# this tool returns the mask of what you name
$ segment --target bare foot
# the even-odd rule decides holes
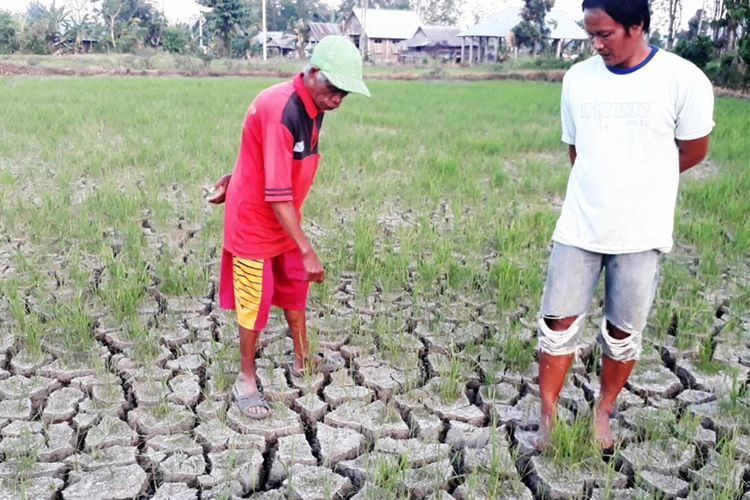
[[[614,439],[610,424],[610,412],[597,408],[595,415],[595,440],[605,451],[614,447]]]
[[[540,422],[538,431],[536,436],[534,439],[534,446],[540,453],[549,444],[551,435],[554,425],[554,415],[542,414],[540,417]]]

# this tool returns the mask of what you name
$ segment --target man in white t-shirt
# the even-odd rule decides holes
[[[650,23],[648,0],[583,0],[584,24],[598,55],[573,66],[564,77],[561,102],[562,140],[568,144],[572,169],[561,214],[552,237],[554,242],[539,320],[539,378],[541,414],[537,448],[546,446],[555,420],[557,400],[570,367],[601,272],[605,273],[605,301],[599,341],[602,348],[601,389],[595,412],[595,439],[608,450],[614,443],[609,421],[618,395],[630,375],[641,351],[641,337],[653,299],[658,277],[660,255],[670,251],[679,174],[704,160],[713,126],[713,95],[711,83],[695,65],[673,54],[648,45],[646,38]]]

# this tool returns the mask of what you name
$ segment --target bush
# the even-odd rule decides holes
[[[708,36],[703,35],[699,35],[691,40],[680,40],[675,46],[675,53],[692,62],[702,69],[710,62],[714,52],[714,45],[712,41]]]
[[[525,59],[518,58],[514,64],[515,69],[528,70],[547,70],[568,69],[573,65],[574,61],[568,61],[551,56],[545,56],[547,57],[523,58]]]
[[[126,32],[121,35],[117,40],[117,51],[123,53],[133,53],[137,50],[144,48],[144,38],[146,30],[137,26],[133,26]]]
[[[706,66],[704,71],[709,78],[714,84],[725,87],[738,89],[739,88],[750,88],[750,71],[747,71],[747,67],[734,54],[728,54],[723,56],[718,60],[711,61]]]
[[[25,32],[22,37],[21,44],[21,49],[23,52],[38,55],[46,55],[50,53],[49,46],[45,38],[31,32]]]
[[[6,54],[14,52],[18,50],[20,46],[15,23],[10,14],[4,11],[0,11],[0,53],[4,53]]]
[[[231,38],[230,45],[230,56],[234,58],[242,58],[247,56],[251,49],[251,46],[253,41],[252,37],[245,34],[239,34]]]
[[[181,71],[190,74],[194,74],[198,73],[202,70],[204,65],[199,58],[187,55],[175,55],[174,60],[176,68]]]
[[[162,42],[162,46],[165,51],[174,54],[181,54],[189,51],[189,36],[185,29],[178,27],[168,27],[163,31]]]
[[[573,62],[553,57],[546,57],[544,58],[538,58],[536,61],[536,66],[541,69],[567,69],[572,66]]]

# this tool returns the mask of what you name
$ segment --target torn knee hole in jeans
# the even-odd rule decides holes
[[[577,339],[581,329],[581,325],[584,315],[577,317],[567,329],[559,331],[553,329],[548,325],[546,320],[548,316],[541,317],[539,320],[540,346],[543,352],[551,354],[567,354],[575,350]]]
[[[603,333],[607,336],[615,340],[624,341],[630,337],[637,334],[639,332],[629,331],[631,329],[627,327],[624,328],[616,326],[609,321],[605,320],[603,329]]]
[[[581,316],[571,315],[573,316],[553,316],[547,315],[542,317],[542,321],[549,331],[562,334],[566,332],[579,322]],[[561,329],[553,328],[551,322],[558,321],[562,321],[564,326],[567,322],[567,326]]]
[[[607,320],[603,319],[601,325],[602,338],[608,351],[608,355],[613,359],[620,361],[635,359],[639,357],[641,350],[641,332],[635,331],[627,331],[614,325]],[[625,336],[621,338],[613,336],[609,328],[613,328]]]

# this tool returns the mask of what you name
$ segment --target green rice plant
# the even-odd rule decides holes
[[[46,328],[36,312],[31,311],[27,312],[27,306],[25,300],[21,297],[19,288],[16,280],[11,279],[1,284],[3,295],[8,301],[10,317],[16,323],[18,330],[17,336],[22,342],[24,347],[33,355],[42,355],[44,339],[46,334]]]
[[[483,490],[487,498],[510,497],[513,492],[508,492],[509,483],[508,481],[516,478],[516,471],[514,467],[518,459],[518,451],[515,449],[506,449],[507,444],[500,444],[502,438],[498,435],[501,429],[495,426],[495,422],[490,422],[490,436],[488,445],[491,451],[489,464],[486,470],[482,469],[483,486]],[[478,482],[480,477],[477,473],[473,473],[465,478],[465,483],[468,487],[469,491],[481,491]],[[508,453],[510,457],[510,464],[506,461]]]
[[[689,442],[695,441],[698,432],[702,425],[702,419],[696,415],[695,415],[690,412],[685,412],[680,417],[674,429],[673,436],[682,441]]]
[[[518,329],[523,326],[517,323],[507,327],[507,330],[501,335],[496,335],[491,337],[484,343],[483,347],[485,353],[489,350],[492,356],[497,371],[511,370],[512,371],[523,372],[527,371],[535,359],[535,353],[536,347],[534,342],[530,342],[521,338]],[[490,377],[490,372],[486,372],[485,376]]]
[[[747,387],[740,382],[736,374],[732,378],[732,385],[730,391],[721,398],[720,397],[719,406],[721,411],[736,415],[744,414],[750,407],[750,401],[748,401]]]
[[[26,306],[21,297],[17,278],[11,278],[1,283],[4,298],[7,302],[9,307],[10,316],[19,326],[23,325],[26,318]]]
[[[673,437],[677,434],[677,429],[679,425],[677,417],[671,409],[667,408],[660,408],[653,412],[645,413],[644,416],[636,419],[635,426],[646,441],[659,440]],[[684,429],[680,429],[679,435],[684,436]],[[693,423],[695,421],[686,421],[686,424]]]
[[[590,467],[594,459],[600,460],[601,449],[592,438],[592,421],[588,418],[577,418],[571,423],[558,421],[550,436],[550,445],[545,447],[544,454],[550,459],[553,466],[561,468],[568,467]]]
[[[455,401],[460,397],[464,390],[465,386],[465,382],[463,374],[463,363],[459,356],[454,354],[450,356],[450,368],[448,373],[439,378],[438,392],[439,396],[443,402],[448,403]]]
[[[534,360],[535,347],[523,341],[515,335],[511,334],[506,337],[503,349],[503,357],[509,369],[520,371],[526,371],[530,366]]]
[[[317,329],[307,328],[306,333],[307,333],[308,347],[308,356],[315,356],[322,351],[321,339]]]
[[[323,480],[323,492],[322,492],[324,500],[331,500],[334,498],[333,491],[334,486],[331,476],[326,476]]]
[[[381,488],[394,498],[408,498],[408,493],[404,487],[404,480],[407,472],[411,467],[407,456],[403,454],[397,457],[387,456],[378,456],[374,464],[370,462],[370,481],[376,486]]]
[[[95,350],[96,342],[94,335],[94,321],[90,313],[84,306],[80,293],[72,303],[57,304],[54,309],[54,315],[50,322],[55,332],[55,337],[61,337],[62,343],[65,348],[64,353],[73,361],[94,362],[99,359]]]
[[[713,354],[715,347],[713,341],[708,341],[701,344],[699,348],[699,357],[695,365],[698,370],[704,373],[711,374],[715,374],[727,371],[732,372],[737,370],[734,368],[719,360],[713,359]]]
[[[147,287],[152,280],[145,268],[135,268],[131,267],[121,260],[114,259],[107,264],[108,282],[105,286],[101,287],[98,294],[103,303],[113,314],[115,321],[121,322],[134,318],[137,314],[141,303],[147,295]]]
[[[170,390],[168,382],[165,378],[160,381],[160,394],[158,403],[154,406],[152,410],[154,415],[159,417],[164,418],[168,416],[171,410],[168,397]]]
[[[600,479],[599,479],[601,498],[606,499],[614,498],[617,491],[615,484],[618,475],[617,464],[621,462],[620,453],[620,449],[617,448],[610,459],[597,469]]]
[[[237,375],[240,364],[240,355],[239,350],[234,346],[216,342],[212,337],[211,344],[210,366],[208,370],[213,381],[217,389],[222,392],[229,391],[234,383]]]
[[[360,284],[359,288],[366,294],[372,285],[376,280],[377,271],[375,267],[375,259],[374,250],[375,232],[374,227],[372,222],[362,218],[358,218],[354,223],[354,234],[353,265],[359,276]]]
[[[737,447],[736,436],[729,435],[724,437],[717,443],[718,459],[717,470],[713,472],[711,478],[714,497],[718,499],[735,500],[741,498],[743,494],[743,478],[741,473],[739,477],[735,476],[738,465],[735,455],[735,451]]]
[[[387,401],[384,407],[383,413],[378,417],[379,421],[385,424],[399,423],[403,421],[400,413],[398,409],[393,401]]]
[[[24,441],[28,441],[29,445],[24,447],[20,448],[20,453],[14,454],[7,454],[4,458],[4,462],[14,467],[15,471],[15,476],[11,478],[7,478],[2,480],[4,487],[14,492],[20,500],[32,500],[31,494],[28,490],[30,485],[30,480],[35,477],[35,473],[39,460],[39,450],[33,445],[33,441],[28,433],[22,433],[21,438]]]
[[[161,352],[159,340],[154,336],[150,334],[148,328],[139,320],[134,320],[125,324],[125,331],[127,338],[133,342],[132,354],[132,359],[141,365],[147,368],[153,366],[156,359]]]

